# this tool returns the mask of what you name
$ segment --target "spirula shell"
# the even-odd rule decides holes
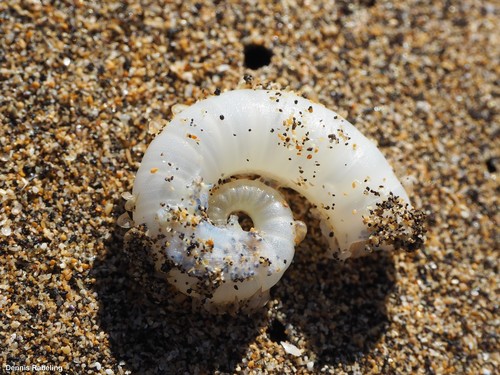
[[[294,220],[290,209],[278,190],[267,185],[293,188],[311,202],[320,218],[322,232],[328,238],[332,256],[343,259],[364,254],[373,249],[403,247],[413,249],[421,245],[423,238],[420,218],[411,207],[408,196],[381,152],[351,124],[323,106],[289,92],[260,90],[234,90],[203,100],[181,110],[148,147],[137,174],[133,190],[135,205],[133,216],[134,224],[146,224],[149,236],[153,239],[156,268],[183,293],[217,304],[232,304],[260,296],[276,284],[292,261],[295,246],[305,235],[304,225]],[[252,219],[254,227],[249,231],[242,230],[238,222],[235,212],[244,212]],[[244,176],[261,176],[258,180]]]

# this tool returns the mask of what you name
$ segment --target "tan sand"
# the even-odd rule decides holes
[[[499,366],[498,276],[499,60],[499,6],[494,1],[351,1],[324,2],[284,0],[270,6],[266,0],[229,4],[223,1],[176,2],[90,1],[21,1],[7,0],[0,3],[0,356],[1,372],[41,373],[168,374],[253,373],[418,374],[495,374]],[[216,90],[236,89],[244,74],[252,74],[255,82],[270,83],[299,92],[343,115],[368,136],[376,140],[398,175],[410,181],[413,204],[427,213],[428,235],[425,249],[414,253],[380,254],[340,263],[327,259],[324,240],[306,202],[292,197],[291,205],[310,230],[285,276],[273,290],[267,307],[252,316],[214,316],[191,309],[190,300],[166,290],[167,302],[155,304],[144,289],[158,284],[142,285],[129,276],[122,250],[124,231],[115,222],[124,211],[123,192],[130,191],[141,158],[152,137],[148,126],[168,120],[174,103],[190,103]]]

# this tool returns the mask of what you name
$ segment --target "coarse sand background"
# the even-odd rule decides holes
[[[60,365],[64,373],[147,374],[276,373],[494,374],[499,372],[498,258],[499,80],[500,7],[496,1],[275,1],[226,2],[222,1],[19,1],[0,1],[0,373],[18,369],[17,373],[34,373],[30,366],[52,366],[40,373],[57,373]],[[167,300],[159,305],[149,298],[146,286],[131,279],[123,254],[124,229],[116,224],[124,209],[123,192],[131,191],[134,174],[153,135],[149,130],[169,120],[174,103],[189,104],[218,90],[239,88],[245,74],[252,74],[254,82],[294,90],[338,112],[376,142],[399,176],[407,182],[414,205],[427,213],[428,234],[425,248],[414,253],[380,254],[341,263],[327,259],[324,241],[307,203],[292,195],[290,205],[310,229],[307,238],[297,249],[293,264],[271,293],[271,300],[262,310],[250,316],[214,316],[191,308],[190,300],[166,290]]]

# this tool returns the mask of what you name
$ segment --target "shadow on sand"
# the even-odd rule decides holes
[[[271,291],[271,298],[281,301],[277,311],[269,313],[267,306],[250,316],[212,315],[192,308],[190,300],[179,295],[158,281],[155,287],[164,288],[168,296],[160,305],[151,301],[143,287],[127,274],[128,266],[123,257],[123,239],[125,230],[117,227],[107,245],[107,253],[95,262],[92,273],[96,280],[94,289],[97,293],[100,304],[99,318],[100,326],[109,334],[110,348],[117,362],[123,361],[123,367],[135,374],[211,373],[218,370],[222,372],[235,372],[251,343],[264,332],[272,342],[292,341],[286,325],[290,325],[306,339],[307,349],[316,356],[315,371],[325,365],[340,366],[356,362],[371,350],[386,330],[388,323],[385,302],[394,285],[394,265],[390,256],[383,254],[374,254],[368,257],[340,263],[311,253],[311,248],[322,248],[326,245],[317,233],[308,236],[297,250],[293,263],[283,278]],[[318,228],[318,224],[306,211],[303,218],[310,228]]]

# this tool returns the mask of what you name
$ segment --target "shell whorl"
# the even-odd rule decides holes
[[[157,251],[169,265],[168,279],[185,293],[205,297],[220,304],[248,298],[254,294],[268,289],[277,282],[293,257],[294,240],[300,237],[300,224],[293,221],[292,214],[281,196],[260,182],[242,179],[231,182],[228,188],[223,183],[231,176],[254,174],[275,181],[282,186],[294,189],[310,201],[320,216],[322,232],[329,238],[332,255],[341,259],[362,255],[370,242],[374,227],[386,236],[374,244],[379,247],[393,247],[401,231],[406,237],[416,235],[401,219],[393,220],[392,225],[399,221],[395,234],[386,234],[389,224],[383,228],[367,219],[377,207],[380,218],[386,217],[395,204],[404,208],[403,220],[411,210],[407,194],[378,148],[348,122],[323,106],[288,92],[260,90],[235,90],[200,101],[178,113],[147,149],[136,177],[133,192],[135,199],[134,223],[146,224],[150,236],[157,239]],[[254,221],[255,231],[244,232],[229,215],[237,210],[246,212]],[[244,247],[250,255],[238,256]],[[389,205],[380,206],[389,199],[393,199]],[[388,238],[393,239],[389,244],[382,241]],[[272,200],[277,200],[274,212]],[[267,246],[255,246],[260,241]],[[269,255],[273,251],[280,255]]]

